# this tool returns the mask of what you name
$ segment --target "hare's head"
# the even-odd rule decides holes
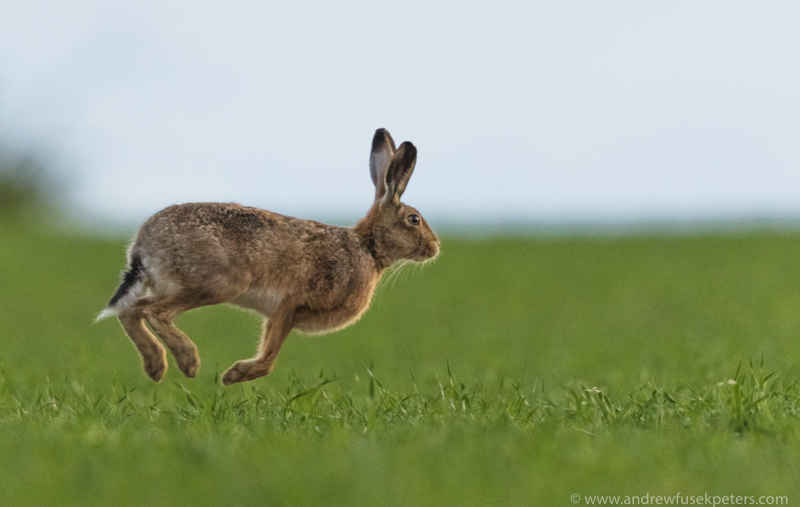
[[[385,129],[377,129],[373,139],[370,160],[370,174],[376,189],[375,200],[369,213],[362,223],[374,240],[374,251],[391,262],[402,259],[408,259],[419,262],[430,260],[438,255],[440,247],[439,240],[420,213],[415,209],[402,203],[400,199],[414,170],[417,151],[413,144],[404,141],[396,150],[393,139]]]

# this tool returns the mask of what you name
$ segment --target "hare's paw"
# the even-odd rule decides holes
[[[189,347],[188,346],[174,354],[173,355],[179,368],[184,375],[189,378],[193,378],[195,377],[200,365],[200,359],[196,347],[193,346]]]
[[[166,352],[162,350],[161,353],[156,353],[145,355],[143,355],[143,360],[145,372],[153,381],[158,382],[162,379],[167,369],[167,363]]]
[[[228,386],[242,381],[242,374],[237,368],[238,363],[236,363],[223,374],[222,379],[222,384]]]
[[[270,370],[264,363],[251,360],[245,360],[237,362],[228,369],[222,376],[222,384],[227,385],[247,381],[267,375]]]

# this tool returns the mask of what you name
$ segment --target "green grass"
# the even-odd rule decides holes
[[[154,384],[142,374],[139,356],[114,320],[90,324],[116,288],[124,260],[125,242],[7,228],[0,229],[0,501],[1,505],[190,505],[573,505],[569,495],[772,495],[800,499],[800,339],[800,235],[785,233],[711,234],[681,237],[444,239],[442,257],[426,269],[405,271],[380,289],[364,319],[349,329],[323,337],[289,336],[272,376],[225,389],[217,378],[232,362],[253,355],[261,323],[253,315],[223,306],[198,310],[180,317],[177,322],[199,345],[203,365],[197,379],[183,379],[173,362],[163,383]]]

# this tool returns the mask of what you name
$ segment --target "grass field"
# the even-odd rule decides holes
[[[8,228],[0,229],[0,505],[573,505],[572,494],[584,505],[590,495],[645,495],[718,497],[743,496],[737,504],[794,504],[800,497],[800,234],[771,232],[603,238],[546,238],[502,237],[468,240],[444,236],[441,259],[422,270],[408,269],[381,288],[365,318],[349,329],[323,337],[289,336],[272,376],[223,389],[217,378],[232,362],[253,355],[261,323],[253,315],[224,306],[197,310],[178,318],[178,323],[198,344],[203,364],[197,379],[184,379],[173,363],[163,383],[154,384],[142,374],[139,356],[114,320],[91,324],[117,286],[126,242]]]

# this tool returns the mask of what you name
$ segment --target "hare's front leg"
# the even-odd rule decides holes
[[[271,372],[280,349],[294,324],[294,308],[281,305],[272,317],[265,321],[264,329],[257,354],[254,358],[237,362],[226,371],[222,378],[222,384],[227,385],[247,381],[267,375]]]

